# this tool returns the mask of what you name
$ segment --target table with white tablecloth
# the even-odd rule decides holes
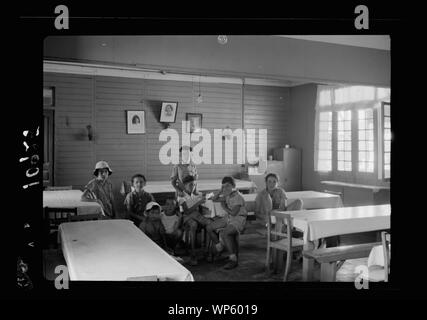
[[[313,191],[294,191],[290,192],[286,192],[288,199],[288,205],[300,198],[303,202],[303,209],[310,209],[333,208],[342,207],[342,201],[340,196],[335,194]],[[247,210],[250,211],[255,211],[255,201],[257,194],[244,194],[243,197],[245,201]]]
[[[161,193],[173,193],[176,191],[171,184],[170,180],[166,181],[148,181],[144,189],[147,193],[148,192],[152,194]],[[197,190],[204,192],[217,190],[221,189],[221,179],[198,179],[197,182]],[[236,179],[235,178],[236,188],[241,191],[247,191],[252,192],[256,190],[256,185],[251,181]]]
[[[43,191],[43,207],[56,208],[77,208],[77,214],[80,215],[104,215],[101,205],[99,203],[92,201],[85,201],[81,199],[83,192],[80,190],[57,190],[55,191]]]
[[[130,221],[116,219],[118,220],[106,220],[75,222],[64,223],[59,226],[59,234],[63,253],[67,264],[70,280],[105,281],[119,281],[134,280],[140,278],[158,279],[160,281],[194,281],[192,274],[183,266],[156,244]]]
[[[391,209],[390,205],[375,205],[373,206],[345,207],[311,210],[289,211],[282,211],[274,210],[272,214],[280,216],[282,214],[291,214],[293,221],[293,225],[304,232],[305,251],[314,249],[314,241],[328,237],[354,233],[384,230],[390,228],[390,223]],[[311,276],[313,264],[312,260],[305,258],[303,260],[303,279],[308,281]]]

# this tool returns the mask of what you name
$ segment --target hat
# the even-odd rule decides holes
[[[110,176],[112,174],[112,170],[111,169],[106,161],[100,161],[96,163],[94,172],[93,173],[96,177],[97,175],[97,173],[99,169],[106,169],[104,168],[108,169],[109,173]]]
[[[148,211],[152,209],[152,208],[156,206],[160,209],[161,209],[161,206],[156,202],[153,201],[149,202],[146,206],[146,211]]]

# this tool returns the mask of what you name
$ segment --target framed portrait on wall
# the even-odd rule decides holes
[[[178,104],[177,102],[162,102],[162,104],[160,116],[160,122],[163,123],[175,123],[176,119]]]
[[[187,132],[191,133],[200,132],[201,132],[202,124],[202,114],[198,113],[186,113],[186,120],[189,121],[187,128]]]
[[[126,111],[127,115],[127,134],[144,134],[145,132],[145,111],[137,110],[128,110]]]

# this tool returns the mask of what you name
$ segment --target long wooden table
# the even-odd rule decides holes
[[[294,226],[304,232],[304,250],[314,250],[314,241],[327,237],[355,233],[384,230],[390,228],[391,205],[386,205],[366,206],[333,208],[312,210],[290,211],[282,211],[274,210],[271,214],[279,218],[281,214],[291,214]],[[312,281],[313,260],[305,258],[303,258],[303,281]]]
[[[147,184],[144,188],[144,190],[152,194],[161,193],[174,193],[175,191],[169,180],[167,181],[151,181],[147,182]],[[218,190],[221,188],[221,179],[201,179],[197,181],[197,187],[198,191],[204,192]],[[235,179],[237,189],[252,192],[256,190],[256,185],[251,181]]]
[[[130,221],[118,220],[107,220],[72,222],[60,224],[59,231],[63,254],[67,264],[70,280],[105,281],[113,281],[140,280],[144,279],[164,281],[194,281],[192,274],[184,267],[164,251]]]
[[[80,215],[105,215],[100,204],[96,202],[86,201],[80,200],[83,192],[79,190],[59,190],[57,191],[43,191],[43,207],[56,208],[77,208],[77,214]]]
[[[288,197],[288,205],[297,199],[301,199],[303,202],[303,209],[310,209],[333,208],[342,207],[342,201],[340,196],[338,195],[328,193],[313,191],[295,191],[291,192],[285,192]],[[244,194],[243,197],[245,201],[247,211],[254,211],[255,207],[255,201],[257,194]]]

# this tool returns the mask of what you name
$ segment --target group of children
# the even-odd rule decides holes
[[[196,167],[191,160],[191,147],[182,146],[180,150],[180,163],[174,166],[171,177],[171,183],[176,191],[175,196],[167,199],[164,208],[157,203],[152,195],[144,190],[146,179],[143,174],[135,174],[132,178],[132,191],[127,194],[124,203],[129,217],[142,231],[167,252],[175,256],[177,245],[182,242],[184,232],[189,233],[190,247],[190,265],[197,265],[196,252],[196,237],[197,231],[204,228],[207,235],[207,241],[213,246],[206,246],[205,253],[207,260],[211,262],[220,255],[225,248],[228,252],[230,257],[224,269],[232,269],[238,266],[238,255],[239,244],[236,235],[244,230],[247,216],[244,199],[236,187],[234,178],[230,176],[223,177],[220,190],[213,192],[212,201],[221,203],[221,207],[225,212],[224,216],[206,217],[207,209],[204,205],[207,197],[197,190],[197,180],[198,176]],[[106,217],[115,218],[114,201],[111,182],[107,178],[113,173],[107,162],[99,161],[96,165],[94,172],[95,178],[88,183],[82,196],[86,200],[100,202]],[[266,178],[266,189],[259,193],[256,200],[256,212],[257,216],[266,214],[269,209],[285,209],[287,197],[285,191],[278,187],[278,176],[270,173]]]

